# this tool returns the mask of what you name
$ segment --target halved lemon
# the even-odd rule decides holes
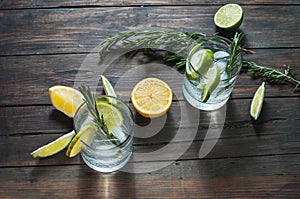
[[[74,117],[75,113],[78,108],[83,102],[83,97],[81,93],[77,90],[71,87],[66,86],[56,85],[57,86],[50,87],[48,91],[49,95],[49,96],[54,107],[68,116],[72,118]]]
[[[74,136],[75,135],[75,131],[74,130],[60,137],[46,145],[43,146],[30,153],[30,154],[33,158],[37,158],[46,157],[53,155],[59,152],[65,148],[70,142]]]
[[[161,116],[167,112],[171,106],[172,102],[172,98],[173,96],[172,91],[168,84],[161,80],[156,78],[146,78],[137,83],[133,89],[131,93],[131,98],[133,106],[139,114],[140,114],[145,117],[150,118],[155,118]]]

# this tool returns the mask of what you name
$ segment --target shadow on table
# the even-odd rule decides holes
[[[85,165],[81,165],[78,170],[77,185],[77,198],[87,198],[87,196],[90,198],[102,198],[106,199],[113,198],[135,198],[136,194],[135,178],[133,174],[117,171],[110,173],[101,173],[93,170],[89,168]]]

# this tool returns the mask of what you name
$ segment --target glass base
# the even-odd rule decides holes
[[[187,88],[186,89],[185,82],[182,87],[184,96],[187,101],[194,107],[201,110],[207,111],[211,111],[216,110],[220,108],[224,105],[225,105],[229,98],[229,97],[225,99],[220,102],[216,103],[204,103],[200,101],[199,96],[197,99],[196,96],[191,95]],[[196,93],[195,95],[197,95]]]
[[[98,161],[95,159],[85,155],[82,152],[81,155],[82,159],[83,159],[87,166],[99,172],[106,173],[110,173],[118,170],[125,166],[126,164],[129,160],[131,156],[132,152],[124,159],[121,159],[123,160],[113,164],[104,164],[103,161]]]

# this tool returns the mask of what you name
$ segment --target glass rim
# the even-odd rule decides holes
[[[79,141],[82,143],[87,147],[90,149],[92,149],[94,151],[106,151],[111,150],[116,148],[120,148],[124,146],[131,137],[133,137],[133,131],[134,125],[132,125],[128,132],[130,132],[131,133],[126,133],[127,136],[125,140],[124,140],[120,143],[118,145],[114,145],[112,148],[106,149],[100,150],[102,149],[95,149],[95,148],[88,145],[88,144],[81,140]],[[115,97],[106,95],[98,95],[97,97],[96,95],[96,100],[100,98],[104,98],[113,99],[117,101],[123,105],[128,109],[130,117],[134,124],[134,117],[132,111],[128,105],[123,101]],[[73,124],[74,128],[75,128],[75,132],[76,134],[78,133],[75,127],[75,123],[75,119],[78,115],[80,110],[81,110],[84,108],[86,108],[86,103],[84,100],[84,102],[80,104],[80,105],[76,111],[74,115]],[[109,141],[112,139],[108,139],[104,141]]]
[[[230,50],[230,40],[222,36],[214,35],[212,36],[206,36],[202,39],[198,41],[196,45],[192,46],[188,53],[187,60],[186,64],[189,64],[193,71],[197,73],[198,74],[192,65],[191,63],[190,65],[190,61],[192,54],[192,53],[197,44],[201,43],[203,40],[204,44],[206,42],[217,42],[217,43],[225,46],[229,48]],[[236,77],[240,72],[241,67],[242,69],[242,57],[240,53],[239,59],[240,59],[239,63],[240,66],[238,67],[236,72],[231,75],[230,76],[230,77],[223,79],[219,80],[222,82],[227,81]],[[201,48],[202,44],[201,44],[195,49]],[[213,40],[211,39],[215,39],[214,38],[219,40]],[[230,56],[230,51],[229,54]]]

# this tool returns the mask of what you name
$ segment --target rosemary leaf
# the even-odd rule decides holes
[[[239,58],[241,55],[241,43],[246,34],[242,33],[236,33],[232,41],[231,46],[230,56],[228,61],[227,64],[226,69],[227,73],[231,73],[237,65],[237,62]]]
[[[86,104],[90,114],[92,115],[94,124],[95,124],[101,134],[101,136],[103,136],[106,138],[112,140],[110,141],[116,145],[117,145],[119,141],[108,129],[104,119],[103,115],[99,113],[97,106],[97,103],[95,97],[92,93],[89,87],[84,85],[80,85],[82,86],[79,86],[79,90],[82,94],[84,98],[84,100]]]
[[[184,33],[179,31],[173,30],[136,30],[132,31],[127,31],[118,33],[108,38],[104,41],[100,47],[99,52],[100,56],[102,56],[115,44],[119,42],[123,42],[123,46],[126,48],[146,48],[144,49],[153,48],[166,47],[171,50],[177,55],[181,54],[187,54],[188,48],[191,44],[197,40],[204,38],[205,34],[197,32],[188,32]],[[179,60],[183,56],[178,56]]]
[[[119,42],[123,42],[125,48],[135,48],[140,47],[149,50],[152,48],[156,48],[160,46],[164,46],[171,47],[173,53],[166,56],[164,59],[167,62],[175,62],[178,69],[184,68],[186,63],[186,56],[184,57],[183,55],[187,55],[190,45],[194,42],[201,42],[205,38],[205,34],[198,32],[185,32],[185,33],[173,30],[134,30],[132,31],[120,32],[108,38],[104,41],[100,47],[99,52],[101,56],[107,51],[115,44]],[[244,61],[242,63],[242,68],[247,69],[254,72],[258,72],[269,81],[274,81],[289,82],[295,85],[294,91],[300,87],[300,82],[296,78],[290,66],[287,66],[284,73],[268,67],[258,65],[254,62]],[[236,33],[230,44],[231,51],[229,60],[227,64],[226,70],[229,74],[234,70],[237,62],[242,52],[253,54],[255,52],[242,48],[241,45],[242,41],[245,36],[244,33]],[[215,37],[211,37],[214,41],[223,40],[216,35]]]
[[[244,61],[243,60],[242,65],[243,68],[253,72],[260,73],[262,77],[265,77],[268,81],[273,82],[288,82],[294,85],[295,85],[294,90],[292,91],[296,92],[300,85],[300,80],[296,79],[295,75],[292,71],[292,67],[290,66],[286,66],[285,68],[285,72],[283,73],[275,69],[268,67],[259,65],[254,62],[250,61]]]

